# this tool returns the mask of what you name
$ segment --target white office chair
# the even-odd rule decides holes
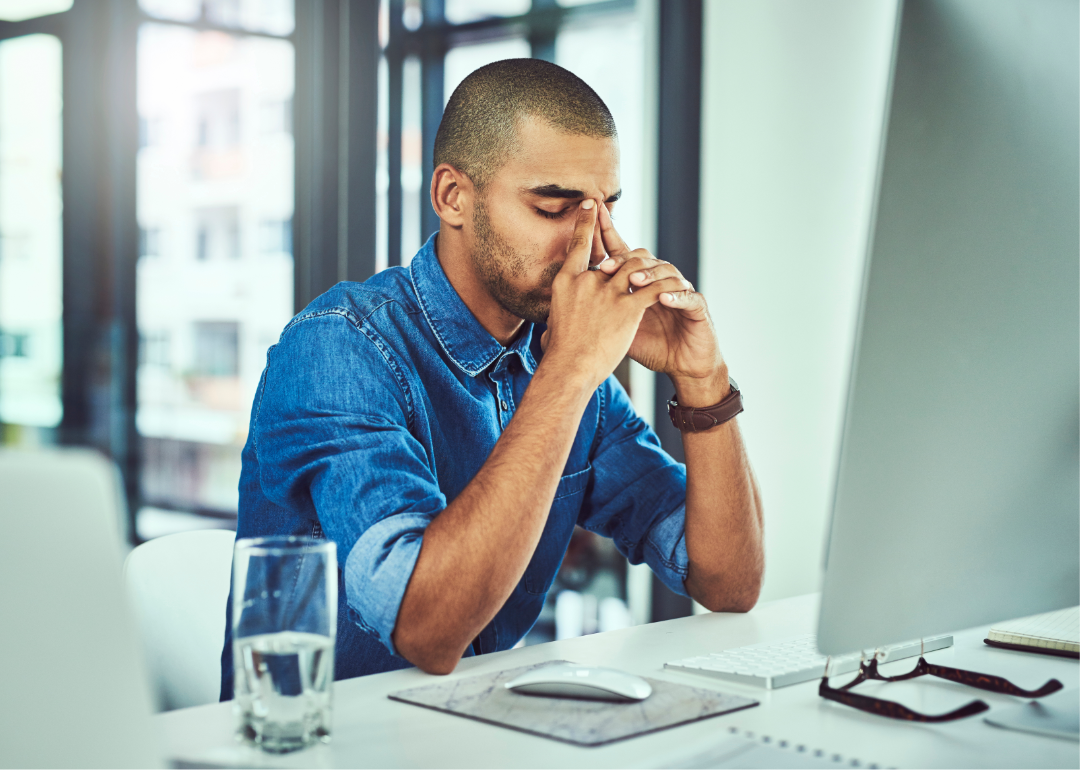
[[[124,565],[124,577],[142,633],[150,675],[156,691],[158,707],[162,711],[217,702],[220,689],[220,656],[224,639],[226,604],[230,586],[234,533],[226,530],[203,530],[175,534],[155,539],[138,546],[128,556]]]

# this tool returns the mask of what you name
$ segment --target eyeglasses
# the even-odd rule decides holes
[[[834,688],[829,685],[828,663],[822,680],[819,686],[819,696],[867,712],[890,718],[916,722],[935,723],[952,721],[968,717],[990,709],[984,701],[977,699],[953,711],[938,715],[926,715],[912,710],[896,702],[854,693],[850,689],[863,681],[876,680],[889,682],[907,680],[926,675],[934,676],[992,692],[1028,698],[1040,698],[1062,689],[1063,685],[1058,679],[1051,679],[1036,690],[1025,690],[1000,677],[929,663],[921,653],[915,668],[909,673],[896,676],[884,676],[878,670],[878,658],[876,653],[869,661],[861,660],[858,675],[850,682],[838,688]]]

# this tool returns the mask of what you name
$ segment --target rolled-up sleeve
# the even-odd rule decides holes
[[[253,423],[263,491],[274,504],[290,509],[314,508],[324,533],[338,544],[348,605],[360,627],[379,638],[392,654],[396,654],[391,638],[405,590],[419,555],[425,528],[447,505],[432,471],[433,463],[423,445],[409,432],[413,401],[393,354],[372,331],[342,312],[328,312],[293,323],[269,355],[262,396]]]
[[[684,584],[688,571],[688,557],[685,538],[686,469],[662,449],[655,433],[636,412],[627,394],[614,377],[609,377],[600,388],[601,408],[600,425],[591,460],[594,472],[593,483],[582,507],[578,522],[583,528],[611,538],[618,549],[632,564],[646,563],[666,586],[680,595],[688,595]]]

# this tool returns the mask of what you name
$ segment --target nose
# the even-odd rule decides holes
[[[590,257],[590,267],[597,265],[608,257],[604,248],[598,216],[593,235],[592,251]],[[603,205],[602,201],[597,205]]]

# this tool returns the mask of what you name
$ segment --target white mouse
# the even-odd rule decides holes
[[[651,685],[640,677],[611,668],[587,666],[564,662],[544,666],[528,671],[505,684],[506,689],[525,694],[553,697],[617,701],[642,701],[652,693]]]

